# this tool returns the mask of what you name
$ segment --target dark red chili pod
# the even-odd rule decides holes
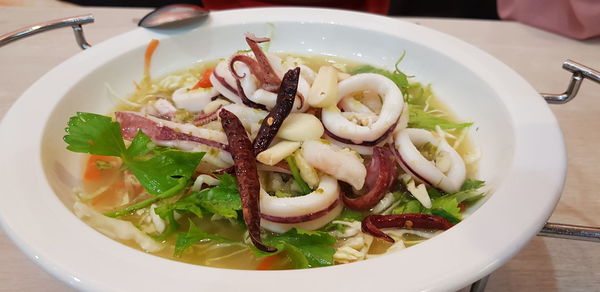
[[[362,230],[363,232],[390,242],[395,242],[393,238],[392,238],[379,229],[382,228],[410,228],[421,229],[442,230],[446,230],[455,225],[442,217],[426,214],[416,213],[418,214],[404,214],[382,215],[369,215],[364,218],[362,222]]]
[[[295,99],[300,72],[300,68],[298,66],[297,68],[290,70],[285,74],[278,92],[277,101],[275,106],[270,111],[263,121],[256,137],[253,142],[254,153],[255,155],[267,149],[278,131],[284,120],[291,113]]]
[[[259,204],[260,186],[255,157],[253,151],[252,145],[240,120],[232,113],[223,108],[219,114],[224,131],[227,136],[229,145],[229,149],[233,159],[235,167],[235,174],[242,203],[242,209],[244,221],[248,229],[250,237],[255,246],[259,249],[266,252],[274,252],[278,249],[264,245],[261,241],[260,234],[260,210]]]

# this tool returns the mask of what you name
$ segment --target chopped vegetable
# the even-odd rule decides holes
[[[409,106],[409,115],[408,128],[420,128],[432,131],[438,126],[442,129],[454,129],[465,128],[470,126],[474,123],[454,123],[442,118],[436,116],[430,113],[424,111],[415,106]]]
[[[196,203],[199,206],[211,213],[220,215],[227,218],[237,218],[238,216],[237,212],[242,210],[242,204],[241,202],[237,184],[235,178],[231,175],[227,174],[223,174],[218,176],[220,183],[219,185],[214,187],[195,192],[190,195]]]
[[[234,242],[234,241],[223,237],[208,233],[200,229],[190,220],[189,223],[189,228],[187,232],[178,233],[175,248],[174,255],[179,258],[185,250],[195,244],[202,241],[230,242]]]
[[[214,70],[214,68],[210,68],[205,70],[204,71],[202,76],[199,80],[192,88],[193,89],[204,88],[208,88],[212,87],[212,82],[211,84],[210,77],[211,75]]]
[[[373,73],[382,75],[388,78],[394,82],[401,89],[409,86],[407,76],[396,68],[393,72],[388,71],[383,69],[376,68],[370,65],[362,66],[351,72],[351,75],[355,75],[361,73]]]
[[[91,181],[97,180],[101,178],[106,170],[113,169],[114,167],[113,163],[116,163],[115,158],[113,157],[98,155],[91,155],[88,159],[86,164],[86,168],[83,176],[84,180]]]
[[[89,113],[77,113],[77,115],[70,118],[66,130],[67,134],[63,140],[68,144],[67,149],[76,152],[88,153],[96,155],[116,156],[122,159],[124,168],[130,169],[143,187],[151,194],[156,196],[147,200],[125,208],[126,212],[130,212],[137,209],[146,207],[158,200],[176,195],[180,191],[188,184],[196,167],[205,154],[200,152],[187,152],[171,149],[156,147],[151,142],[150,138],[140,131],[135,137],[130,146],[126,149],[119,125],[110,118],[105,116]],[[112,212],[109,216],[119,216],[127,213],[122,212]]]
[[[148,79],[149,82],[150,80],[150,70],[152,57],[155,51],[159,44],[159,40],[155,39],[152,39],[148,45],[145,52],[144,59],[144,79]]]
[[[334,237],[325,232],[317,231],[309,231],[297,228],[293,228],[282,234],[273,235],[265,238],[264,242],[277,248],[278,252],[285,252],[285,254],[291,261],[293,266],[297,269],[317,267],[328,266],[333,265],[333,255],[336,250],[332,247],[336,240]],[[260,257],[273,255],[273,253],[267,253],[255,250],[255,255]]]
[[[184,197],[173,203],[163,205],[155,209],[158,215],[169,223],[169,226],[176,229],[178,225],[174,218],[174,212],[193,214],[201,218],[205,214],[210,213],[219,215],[228,218],[238,218],[238,211],[242,210],[241,201],[235,179],[232,175],[226,173],[217,176],[220,182],[217,186],[194,192]],[[162,235],[167,237],[168,233]]]
[[[312,191],[311,189],[302,178],[299,171],[294,158],[293,156],[289,156],[285,159],[289,166],[291,171],[294,178],[294,179],[301,189],[303,195],[311,193]]]
[[[275,262],[280,259],[280,256],[277,254],[269,256],[268,256],[263,259],[257,267],[256,270],[267,270],[271,269]]]

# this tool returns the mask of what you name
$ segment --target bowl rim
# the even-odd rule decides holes
[[[351,264],[305,270],[283,271],[244,271],[210,268],[176,262],[145,254],[116,242],[85,225],[61,203],[47,183],[20,185],[23,174],[36,181],[45,181],[40,154],[32,158],[30,153],[40,153],[44,124],[53,110],[37,112],[24,126],[22,118],[31,107],[52,109],[77,82],[113,56],[121,54],[152,38],[165,39],[180,31],[167,33],[147,30],[141,28],[116,36],[74,56],[50,71],[33,84],[13,105],[0,123],[0,149],[13,154],[0,157],[0,165],[11,165],[10,172],[6,166],[0,172],[6,191],[0,195],[0,224],[6,233],[29,258],[59,279],[81,290],[120,290],[172,288],[203,284],[206,289],[258,288],[249,283],[273,282],[272,289],[290,282],[295,284],[284,286],[294,291],[310,289],[315,281],[322,289],[347,287],[351,290],[371,289],[386,282],[369,279],[363,274],[359,277],[346,277],[357,271],[378,270],[376,278],[389,279],[400,274],[409,275],[412,280],[402,284],[405,290],[456,290],[492,272],[516,253],[539,231],[557,203],[564,184],[566,169],[566,150],[558,123],[549,108],[538,94],[522,77],[493,57],[477,48],[451,36],[415,24],[380,16],[363,13],[328,9],[306,8],[257,8],[211,12],[210,19],[199,28],[259,22],[295,22],[333,24],[382,32],[393,36],[412,37],[432,47],[442,47],[457,60],[474,69],[499,95],[509,111],[515,132],[514,161],[503,183],[494,191],[509,195],[492,197],[471,216],[447,232],[411,248],[411,253],[396,254]],[[52,233],[30,220],[43,208],[43,213],[64,225]],[[142,283],[119,275],[111,266],[134,271],[144,267],[144,274],[159,275]],[[91,266],[88,259],[73,257],[85,255],[86,249],[78,245],[88,242],[87,252],[95,252],[99,255],[119,254],[122,258],[96,256]],[[30,142],[24,146],[13,138],[23,131],[30,133]],[[395,260],[408,261],[411,266],[402,266],[395,269],[380,269]],[[524,189],[529,192],[526,202],[514,206],[515,193],[522,193]],[[474,234],[487,234],[475,242],[463,240]],[[74,242],[67,234],[74,229],[82,238]],[[490,226],[482,226],[481,222],[489,223],[495,232],[482,233]],[[314,281],[296,281],[301,276],[309,277]],[[543,129],[527,127],[521,125],[542,125]],[[72,79],[60,78],[67,71]],[[445,262],[433,261],[435,257],[443,257]],[[21,196],[9,196],[19,192],[28,194]],[[535,174],[528,173],[533,163]],[[520,99],[510,95],[519,92]],[[223,281],[219,279],[235,279],[239,281]],[[50,194],[36,197],[30,194]],[[330,279],[345,279],[342,283]],[[509,90],[502,84],[511,84]],[[45,99],[38,98],[43,92]],[[511,210],[508,217],[505,210]]]

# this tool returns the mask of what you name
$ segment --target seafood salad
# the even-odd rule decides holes
[[[80,112],[69,119],[64,140],[69,151],[86,153],[81,188],[76,189],[77,200],[73,207],[75,214],[90,225],[113,239],[152,254],[193,264],[225,268],[266,270],[321,267],[358,261],[403,249],[433,237],[463,220],[465,210],[484,196],[484,182],[475,179],[479,150],[471,144],[468,135],[472,123],[459,123],[434,95],[431,87],[414,82],[397,68],[391,71],[328,56],[308,56],[268,52],[269,38],[261,38],[249,33],[244,38],[250,49],[237,51],[226,58],[209,62],[156,79],[150,77],[152,54],[161,54],[158,40],[152,40],[146,50],[144,75],[135,92],[107,115]]]

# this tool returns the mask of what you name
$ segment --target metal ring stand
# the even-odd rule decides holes
[[[83,32],[82,25],[95,22],[92,14],[87,14],[78,16],[63,18],[40,23],[31,26],[25,27],[3,35],[0,35],[0,47],[17,40],[46,31],[64,27],[72,27],[75,35],[76,41],[80,48],[87,49],[91,47],[91,46],[85,39]]]
[[[574,98],[578,92],[582,82],[586,78],[600,84],[600,72],[591,68],[571,60],[567,60],[563,64],[562,68],[572,73],[571,79],[566,91],[560,94],[555,94],[541,93],[542,97],[550,104],[563,104],[568,102]],[[547,222],[538,234],[540,236],[586,241],[600,242],[600,227],[593,227]],[[470,288],[470,292],[483,292],[487,284],[490,275],[488,275],[473,283]]]
[[[80,48],[87,49],[92,46],[85,39],[81,25],[94,22],[94,17],[90,14],[77,16],[64,18],[41,23],[14,31],[0,36],[0,47],[1,47],[13,41],[27,37],[45,31],[68,26],[72,27],[75,35],[76,41]],[[555,94],[541,93],[542,97],[550,104],[563,104],[568,102],[574,98],[578,92],[582,82],[586,78],[600,84],[600,72],[591,68],[571,60],[568,60],[563,63],[563,68],[572,73],[571,79],[566,91],[560,94]],[[538,235],[542,236],[576,240],[600,242],[600,227],[592,227],[555,223],[546,223]],[[488,275],[470,285],[470,292],[484,292],[490,275]]]

